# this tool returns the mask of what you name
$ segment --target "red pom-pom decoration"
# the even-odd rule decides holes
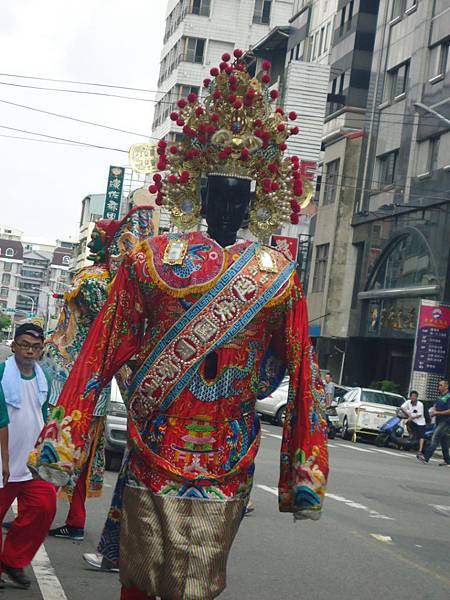
[[[232,103],[236,102],[237,98],[235,94],[230,94],[228,97],[229,102]]]
[[[226,152],[228,156],[232,154],[233,152],[233,148],[231,146],[227,146],[225,149],[225,153]]]
[[[292,212],[297,214],[300,213],[300,207],[299,203],[295,200],[292,200],[291,203],[290,202]]]
[[[169,149],[170,153],[174,155],[177,154],[178,150],[177,146],[172,145]]]
[[[195,111],[196,116],[200,116],[204,113],[204,109],[200,106],[198,106]]]
[[[161,171],[165,170],[165,169],[167,165],[166,160],[160,159],[157,164],[157,169]]]
[[[282,108],[281,107],[277,107],[275,110],[275,113],[277,113],[283,116],[284,116],[284,112]]]
[[[167,146],[167,142],[164,140],[162,139],[158,141],[158,147],[161,148],[166,148]]]
[[[226,160],[228,156],[228,154],[223,150],[218,153],[219,160]]]
[[[262,83],[267,84],[269,84],[271,82],[271,78],[269,74],[264,74],[261,78]]]
[[[216,100],[221,98],[222,94],[220,90],[215,90],[213,93],[213,98],[216,99]]]
[[[241,160],[245,161],[249,159],[250,155],[250,153],[248,149],[247,148],[243,148],[241,152]]]
[[[290,217],[290,220],[291,224],[297,225],[299,222],[299,215],[295,213],[292,213]]]
[[[268,60],[263,60],[262,65],[262,69],[268,71],[266,70],[270,70],[272,65],[271,66],[271,62]]]
[[[267,169],[272,173],[277,173],[278,171],[278,166],[274,163],[269,163]]]
[[[196,102],[198,98],[197,94],[196,94],[193,92],[192,92],[188,94],[187,98],[189,102],[191,104]]]
[[[159,156],[164,156],[166,152],[165,148],[158,147],[156,151]]]
[[[207,132],[210,136],[211,135],[218,129],[213,125],[211,124],[207,126]]]
[[[294,127],[290,129],[290,133],[293,135],[297,135],[299,133],[299,129],[298,127]]]
[[[279,190],[280,186],[278,182],[274,181],[273,181],[271,185],[271,189],[272,191],[276,191]]]
[[[243,53],[243,51],[239,49],[235,49],[233,53],[234,57],[238,59],[242,57]]]
[[[156,183],[161,182],[162,180],[161,174],[157,173],[153,175],[153,181]]]
[[[230,64],[225,71],[228,75],[229,75],[234,72],[234,69]]]
[[[213,77],[217,77],[219,74],[219,69],[217,67],[213,67],[212,69],[211,67],[210,73]]]
[[[227,62],[221,62],[219,66],[219,67],[221,71],[225,71],[228,67],[229,66]]]
[[[263,134],[262,130],[258,128],[256,129],[255,129],[254,133],[256,137],[261,138],[262,138]]]
[[[157,196],[155,200],[156,205],[161,206],[163,203],[163,198],[161,196]]]
[[[236,110],[239,110],[242,106],[242,102],[238,100],[236,101],[235,101],[233,105]]]
[[[289,116],[288,114],[290,120],[295,121],[297,118],[297,113],[294,111],[289,112]]]
[[[152,194],[153,194],[157,193],[158,189],[156,185],[151,185],[148,187],[148,191]]]
[[[218,122],[220,119],[220,115],[216,113],[213,113],[210,118],[211,118],[211,121],[216,122]]]
[[[238,83],[238,81],[235,75],[231,75],[229,78],[229,84],[234,85]]]
[[[257,127],[261,127],[263,124],[262,120],[258,118],[254,122],[254,126]]]
[[[276,91],[275,89],[270,91],[270,95],[271,99],[275,100],[276,99],[279,97],[279,93],[277,89]]]
[[[182,172],[179,178],[179,182],[183,184],[187,182],[189,179],[190,175],[189,171],[186,171],[186,170]]]
[[[246,67],[244,63],[238,63],[235,65],[235,69],[242,72],[246,70]]]
[[[207,139],[205,135],[204,134],[200,134],[197,136],[200,143],[205,144]]]
[[[208,78],[205,78],[203,81],[203,86],[206,88],[208,88],[211,82],[212,81]]]
[[[172,175],[174,174],[168,176],[167,180],[169,184],[175,184],[177,183],[177,179],[176,175]]]
[[[262,183],[263,191],[266,193],[270,193],[272,190],[272,183],[271,179],[264,179]]]
[[[285,125],[283,123],[279,123],[277,126],[277,130],[280,132],[284,131],[285,129]]]
[[[182,98],[183,99],[178,100],[177,104],[179,108],[183,109],[184,108],[187,106],[187,102],[186,100]]]
[[[284,143],[282,143],[278,145],[279,150],[281,151],[285,151],[287,149],[287,145]]]
[[[251,107],[253,103],[253,98],[251,97],[245,97],[244,100],[244,106],[249,107]]]
[[[178,118],[176,122],[177,125],[180,126],[184,126],[185,122],[182,118]]]
[[[224,53],[222,56],[222,60],[225,62],[227,62],[231,59],[231,55],[228,53]]]
[[[170,117],[171,120],[173,121],[177,121],[179,117],[179,114],[176,112],[171,112]]]

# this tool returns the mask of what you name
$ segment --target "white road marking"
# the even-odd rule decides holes
[[[379,534],[374,533],[370,533],[370,536],[377,540],[385,543],[392,544],[392,538],[389,536],[387,536]]]
[[[381,514],[375,510],[371,509],[364,505],[353,501],[344,497],[329,493],[326,493],[326,497],[336,501],[341,502],[347,505],[348,507],[358,509],[367,512],[369,517],[374,518],[386,520],[395,520],[394,518]]]
[[[266,435],[270,437],[276,438],[277,439],[282,440],[282,436],[277,434],[267,433]]]
[[[447,506],[430,504],[428,505],[430,506],[436,510],[438,512],[446,516],[450,516],[450,506]]]
[[[327,445],[327,446],[332,448],[339,447],[335,444],[333,444],[328,442]]]
[[[391,517],[383,515],[372,509],[370,509],[364,505],[334,494],[326,493],[326,497],[336,501],[345,503],[348,507],[363,510],[368,513],[368,517],[386,520],[396,520]],[[277,488],[272,487],[260,484],[258,484],[255,486],[261,489],[278,497],[278,492]]]
[[[33,570],[41,592],[43,600],[67,600],[67,597],[58,578],[51,564],[51,562],[43,544],[42,544],[35,556],[31,564]],[[11,508],[14,514],[17,515],[17,501],[15,500],[12,505]]]
[[[374,450],[371,450],[363,448],[359,448],[359,447],[348,444],[339,444],[339,446],[345,447],[354,450],[362,452],[370,453],[374,453]]]

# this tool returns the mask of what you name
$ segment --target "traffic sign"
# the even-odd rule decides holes
[[[5,312],[7,314],[14,314],[16,313],[16,309],[12,308],[5,308],[3,312]]]

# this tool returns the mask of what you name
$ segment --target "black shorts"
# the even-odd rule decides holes
[[[415,421],[410,421],[410,425],[416,437],[420,439],[425,437],[425,433],[426,425],[419,425],[415,423],[413,422]]]

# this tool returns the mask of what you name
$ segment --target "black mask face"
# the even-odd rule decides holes
[[[245,217],[248,212],[250,200],[250,181],[231,177],[213,176],[209,176],[206,190],[205,215],[208,226],[208,234],[220,244],[224,246],[232,244],[236,241],[237,232],[241,226]]]

